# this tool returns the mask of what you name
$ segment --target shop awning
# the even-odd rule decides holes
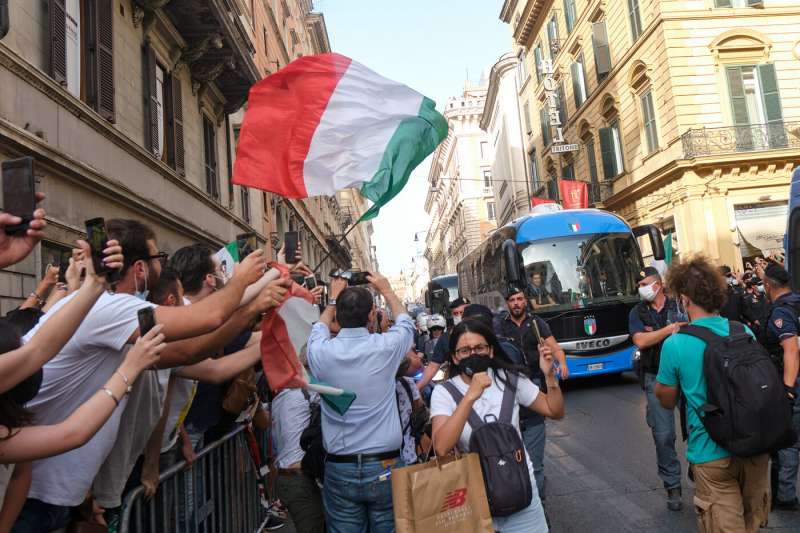
[[[757,255],[766,255],[775,252],[783,252],[788,209],[786,204],[774,204],[772,205],[758,205],[736,206],[735,211],[736,223],[740,236],[742,257],[751,257]]]

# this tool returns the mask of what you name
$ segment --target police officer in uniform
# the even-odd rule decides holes
[[[800,434],[800,400],[797,395],[798,387],[798,367],[800,367],[800,350],[798,350],[798,310],[800,310],[800,295],[792,293],[789,284],[789,273],[777,263],[771,263],[758,275],[763,281],[767,298],[772,304],[768,320],[762,334],[763,343],[782,374],[786,393],[793,403],[793,429]],[[778,451],[772,458],[773,508],[784,510],[800,510],[797,494],[798,463],[800,459],[800,441],[796,441],[793,446]]]
[[[656,448],[658,473],[667,492],[667,505],[670,510],[677,511],[682,510],[681,491],[681,468],[675,448],[676,435],[674,410],[662,407],[654,392],[659,365],[661,347],[664,340],[679,329],[685,323],[676,321],[679,316],[677,301],[665,295],[663,282],[659,273],[654,267],[646,267],[638,276],[639,293],[642,300],[629,313],[629,330],[633,342],[638,348],[641,354],[640,363],[640,379],[647,398],[646,421],[651,429]]]

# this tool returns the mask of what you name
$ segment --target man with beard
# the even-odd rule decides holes
[[[552,354],[558,362],[560,379],[567,379],[569,375],[565,353],[556,340],[546,322],[528,311],[527,301],[523,291],[512,289],[507,296],[506,301],[509,314],[497,323],[495,333],[500,337],[510,340],[523,354],[523,364],[531,369],[531,381],[544,391],[546,390],[544,377],[539,366],[540,353],[546,355]],[[520,411],[520,427],[524,443],[532,462],[538,491],[541,499],[545,499],[544,487],[545,483],[544,469],[545,428],[544,417],[528,409]]]

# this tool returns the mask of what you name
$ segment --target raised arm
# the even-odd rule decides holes
[[[540,368],[545,376],[548,392],[546,393],[540,392],[535,399],[528,407],[529,410],[536,412],[544,416],[554,419],[561,419],[564,415],[564,407],[563,396],[557,379],[555,373],[552,353],[546,344],[540,348],[540,357],[539,362]]]
[[[261,360],[261,351],[259,345],[254,345],[229,355],[216,359],[209,358],[193,365],[184,367],[177,371],[177,375],[183,378],[218,384],[229,380],[248,368],[252,367]]]
[[[401,301],[393,291],[387,278],[378,273],[372,273],[366,277],[371,284],[384,298],[388,304],[393,316],[396,320],[402,314],[406,314],[407,310]]]
[[[42,325],[29,342],[17,349],[0,355],[0,394],[7,391],[34,373],[59,352],[74,334],[97,300],[107,288],[104,278],[96,276],[91,265],[91,261],[87,261],[87,274],[85,282],[76,295]],[[116,240],[111,240],[104,252],[106,256],[105,262],[112,268],[121,268],[123,261],[122,251]],[[77,241],[83,253],[88,255],[90,251],[89,244],[83,241]]]
[[[258,296],[245,306],[236,310],[230,318],[220,327],[210,333],[196,337],[169,343],[159,363],[159,368],[172,368],[178,366],[192,365],[218,353],[231,341],[269,309],[280,304],[287,291],[290,280],[286,279],[279,279],[271,282],[264,288]],[[194,304],[183,308],[192,308],[199,304]]]
[[[132,384],[144,369],[151,367],[158,359],[158,355],[164,348],[161,326],[157,326],[136,342],[129,352],[124,361],[103,387],[66,419],[58,424],[43,426],[33,426],[21,428],[4,428],[0,440],[0,463],[12,463],[35,460],[61,454],[81,446],[88,442],[107,421],[127,391],[127,386],[124,377]]]
[[[246,288],[251,284],[259,280],[264,274],[263,250],[256,250],[237,265],[234,276],[221,290],[215,292],[190,306],[171,307],[167,306],[159,306],[155,311],[156,322],[164,326],[163,332],[169,342],[203,335],[221,327],[239,306]],[[138,329],[131,336],[129,342],[135,341],[139,334]]]

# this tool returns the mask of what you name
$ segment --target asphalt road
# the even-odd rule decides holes
[[[678,454],[682,461],[684,509],[678,513],[666,509],[666,495],[657,473],[655,450],[650,431],[645,422],[645,402],[644,395],[634,376],[625,374],[622,378],[604,377],[570,382],[565,390],[566,416],[562,421],[548,421],[545,472],[547,476],[546,495],[546,511],[554,533],[586,532],[596,533],[649,532],[692,532],[697,530],[692,502],[693,486],[686,476],[685,447],[679,442]],[[770,515],[769,526],[762,531],[800,531],[800,512],[774,512]]]

